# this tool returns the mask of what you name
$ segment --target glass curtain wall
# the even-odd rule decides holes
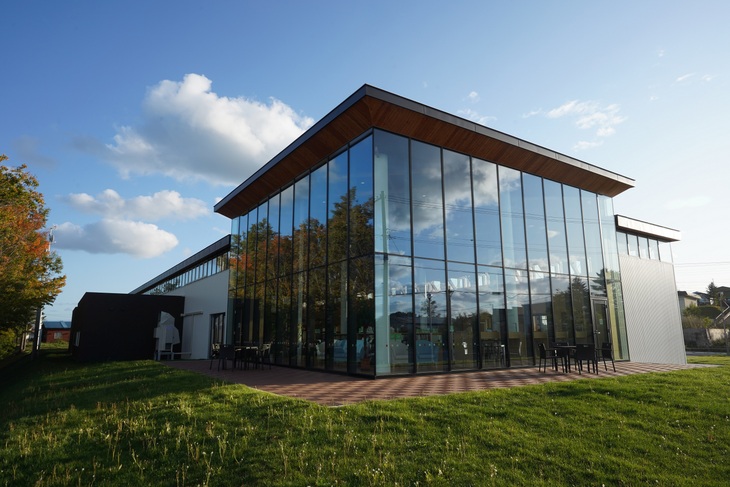
[[[627,358],[617,246],[611,199],[442,148],[376,129],[325,160],[233,222],[231,295],[234,342],[272,343],[273,361],[278,364],[367,375],[385,375],[533,365],[537,343],[591,343],[609,336],[618,357]],[[610,310],[606,328],[595,329],[591,313],[598,302]],[[648,255],[658,252],[649,245]]]

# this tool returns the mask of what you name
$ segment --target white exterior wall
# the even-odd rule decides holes
[[[185,352],[191,352],[190,359],[209,359],[211,349],[210,336],[211,314],[226,313],[227,305],[229,271],[224,271],[197,281],[169,292],[165,294],[185,297],[185,316],[183,321],[182,346],[181,350]]]
[[[673,265],[669,263],[624,255],[620,255],[621,280],[623,292],[629,353],[630,360],[636,362],[678,364],[686,364],[686,354]]]

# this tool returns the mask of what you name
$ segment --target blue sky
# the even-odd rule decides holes
[[[230,232],[229,220],[211,211],[222,197],[365,82],[635,179],[637,187],[615,198],[615,212],[682,231],[683,240],[673,246],[679,290],[703,290],[712,279],[718,285],[730,285],[730,227],[725,216],[730,175],[727,158],[730,151],[730,29],[730,3],[723,1],[492,1],[248,2],[123,1],[2,2],[0,35],[0,152],[9,155],[11,165],[27,164],[40,181],[57,239],[54,248],[62,257],[68,280],[65,290],[46,312],[47,319],[67,320],[84,292],[128,292]]]

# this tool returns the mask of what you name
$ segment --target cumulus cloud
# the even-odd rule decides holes
[[[554,119],[566,117],[574,119],[577,127],[582,130],[593,130],[596,137],[603,138],[613,135],[616,131],[615,127],[625,121],[626,117],[620,115],[620,107],[616,104],[612,104],[604,106],[595,101],[585,101],[573,100],[564,104],[545,113],[546,117]],[[578,143],[575,147],[577,149],[585,149],[595,147],[601,145],[601,140],[589,142],[583,141]]]
[[[82,227],[69,222],[58,225],[55,231],[55,247],[62,249],[79,250],[97,254],[126,254],[141,258],[150,258],[158,256],[172,249],[179,243],[174,235],[159,228],[153,224],[131,221],[108,219],[102,220]]]
[[[480,97],[478,93],[475,91],[471,91],[468,96],[468,100],[473,103],[480,101]]]
[[[150,196],[139,196],[126,200],[112,189],[107,189],[95,197],[84,193],[70,194],[65,199],[74,208],[86,213],[101,215],[108,218],[125,219],[143,219],[147,221],[158,221],[164,218],[170,218],[183,221],[197,218],[209,214],[209,207],[204,201],[193,198],[183,198],[178,192],[167,190],[157,192]]]
[[[179,180],[205,180],[213,184],[231,185],[240,183],[300,135],[314,123],[312,119],[298,114],[291,108],[279,100],[272,98],[266,103],[242,97],[222,97],[211,90],[212,81],[201,74],[186,74],[182,81],[164,80],[149,89],[143,101],[142,121],[139,125],[119,127],[111,144],[101,144],[92,140],[77,140],[78,147],[95,153],[115,165],[124,178],[136,174],[163,174]]]

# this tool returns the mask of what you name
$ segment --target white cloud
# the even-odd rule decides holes
[[[680,83],[686,81],[695,76],[695,73],[688,73],[677,78],[675,82]]]
[[[479,102],[480,101],[480,97],[478,93],[475,91],[473,91],[469,93],[468,98],[470,102],[475,103]]]
[[[157,192],[150,196],[139,196],[126,200],[121,197],[117,192],[111,189],[107,189],[95,197],[83,193],[71,194],[65,198],[68,203],[76,209],[87,213],[98,214],[108,218],[125,219],[143,219],[149,221],[158,221],[164,218],[171,218],[179,220],[189,220],[210,214],[209,206],[204,201],[193,198],[183,198],[178,192],[167,190]]]
[[[484,116],[480,114],[476,111],[471,109],[466,109],[460,110],[457,113],[461,116],[479,124],[485,125],[492,121],[496,120],[496,117],[492,116]]]
[[[579,151],[591,149],[602,145],[604,141],[600,140],[596,140],[598,141],[580,141],[574,145],[573,149],[577,151]]]
[[[545,113],[546,117],[555,119],[556,118],[569,117],[574,119],[577,127],[582,130],[595,130],[595,136],[603,138],[613,135],[616,131],[615,127],[625,121],[626,117],[620,115],[620,107],[616,104],[612,104],[604,106],[595,101],[585,101],[573,100],[564,104]],[[600,142],[595,141],[593,142],[579,142],[575,148],[584,149],[601,145]]]
[[[179,242],[173,234],[160,229],[156,225],[132,221],[109,219],[102,220],[82,227],[69,222],[58,225],[55,231],[55,247],[62,249],[86,251],[95,254],[126,254],[141,258],[150,258],[158,256],[174,248]]]
[[[111,142],[103,147],[88,141],[78,141],[79,146],[87,150],[94,150],[102,157],[113,163],[125,178],[133,174],[148,174],[161,173],[179,180],[205,180],[214,184],[235,185],[245,179],[300,135],[313,124],[313,119],[296,114],[293,109],[277,99],[271,98],[268,104],[241,97],[232,98],[221,96],[211,91],[212,81],[200,74],[186,74],[181,82],[166,80],[162,81],[148,90],[143,103],[143,122],[136,126],[121,126]]]

